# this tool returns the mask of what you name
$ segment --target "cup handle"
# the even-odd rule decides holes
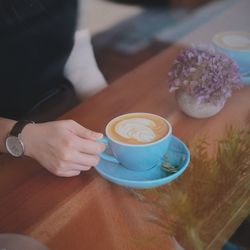
[[[119,164],[119,161],[113,156],[106,153],[104,152],[106,151],[103,152],[99,154],[100,158],[102,158],[104,160],[109,161],[113,163]],[[109,139],[108,138],[104,136],[104,137],[98,140],[98,141],[103,143],[107,145],[108,146]]]

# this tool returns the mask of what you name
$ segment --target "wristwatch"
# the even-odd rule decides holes
[[[21,133],[23,129],[26,125],[30,123],[34,123],[33,121],[23,120],[16,122],[15,124],[11,130],[5,141],[5,145],[8,152],[9,153],[13,156],[15,157],[19,157],[23,155],[24,153],[24,145],[21,139]]]

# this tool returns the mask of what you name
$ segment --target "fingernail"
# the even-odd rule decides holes
[[[101,133],[95,133],[96,137],[96,139],[101,139],[103,136],[103,134]]]

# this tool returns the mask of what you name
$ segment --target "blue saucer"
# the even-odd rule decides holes
[[[105,160],[101,158],[99,163],[96,168],[97,172],[106,179],[110,181],[119,185],[127,187],[134,188],[142,189],[155,187],[163,185],[172,181],[183,173],[187,167],[190,161],[190,153],[186,145],[179,139],[174,136],[171,136],[171,140],[167,154],[168,160],[171,165],[178,166],[178,171],[172,174],[167,172],[160,167],[162,166],[157,166],[151,169],[144,171],[133,171],[128,169],[124,167],[119,164],[110,162]],[[111,154],[110,149],[106,148],[107,153]]]

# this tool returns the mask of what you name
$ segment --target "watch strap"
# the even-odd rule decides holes
[[[34,123],[33,121],[25,120],[21,120],[17,122],[16,122],[12,129],[11,128],[10,135],[18,137],[18,136],[22,131],[23,129],[27,124]]]

